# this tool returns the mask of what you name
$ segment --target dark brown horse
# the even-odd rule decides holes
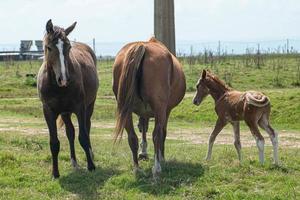
[[[138,170],[138,139],[134,129],[132,118],[132,113],[137,114],[140,118],[139,128],[144,134],[147,130],[148,124],[148,120],[151,116],[155,118],[155,125],[152,136],[154,145],[155,155],[154,154],[155,164],[152,170],[154,177],[161,172],[160,162],[164,159],[164,145],[167,132],[167,124],[170,112],[174,107],[180,103],[184,96],[186,87],[185,82],[185,77],[180,64],[176,58],[168,50],[164,45],[152,37],[148,42],[136,42],[125,45],[116,56],[115,62],[113,68],[113,90],[117,100],[117,113],[116,138],[122,134],[124,127],[128,135],[128,140],[133,156],[134,168]],[[146,153],[146,145],[143,146],[144,153]]]
[[[91,124],[91,119],[99,83],[96,68],[96,57],[91,48],[84,44],[80,43],[70,43],[67,37],[74,28],[76,24],[76,22],[69,27],[65,29],[55,26],[54,27],[50,19],[46,26],[46,34],[44,38],[44,61],[38,73],[38,88],[39,96],[42,102],[44,115],[46,121],[49,129],[50,139],[50,147],[52,155],[53,168],[52,169],[52,174],[54,178],[59,177],[58,162],[58,155],[60,147],[60,143],[57,136],[57,129],[56,120],[60,114],[66,128],[66,134],[69,141],[70,147],[71,160],[73,167],[77,167],[74,145],[74,140],[75,136],[74,129],[71,119],[72,112],[77,116],[79,127],[79,141],[86,154],[88,170],[94,170],[95,166],[93,162],[93,155],[89,136]]]
[[[218,116],[218,118],[214,129],[210,136],[207,156],[206,160],[210,160],[212,151],[213,144],[217,136],[229,121],[232,124],[234,132],[234,145],[237,151],[240,162],[241,160],[241,151],[240,132],[239,121],[244,120],[250,129],[250,130],[256,141],[259,152],[259,160],[262,165],[264,162],[264,139],[259,130],[258,125],[269,134],[273,147],[274,164],[278,164],[278,135],[271,126],[269,122],[269,117],[271,109],[269,98],[260,92],[252,91],[241,92],[239,91],[233,90],[225,85],[220,79],[211,73],[203,69],[202,75],[197,84],[197,91],[193,101],[195,105],[199,105],[207,95],[211,95],[215,101],[215,110]]]

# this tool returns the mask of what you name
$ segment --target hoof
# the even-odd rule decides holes
[[[89,151],[91,159],[94,161],[94,154],[91,148],[89,148]]]
[[[54,180],[59,178],[60,176],[59,172],[53,172],[52,175],[52,179]]]
[[[153,178],[156,180],[160,178],[161,170],[161,168],[157,168],[153,167],[152,170]]]
[[[138,167],[134,167],[133,172],[134,175],[137,176],[142,175],[146,175],[144,171],[140,168]]]
[[[206,161],[208,162],[212,159],[210,157],[206,157],[205,160]]]
[[[78,162],[72,159],[71,160],[71,164],[74,170],[79,170],[80,168],[80,166],[76,163]]]
[[[141,160],[149,160],[148,154],[139,154],[139,155],[138,159]]]
[[[96,169],[94,165],[90,165],[92,166],[88,166],[88,171],[95,171],[95,169]]]

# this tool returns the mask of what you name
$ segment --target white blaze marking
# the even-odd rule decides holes
[[[63,44],[64,44],[62,40],[60,39],[58,39],[58,43],[56,45],[59,51],[59,55],[61,67],[62,79],[63,82],[67,81],[66,80],[66,69],[64,60],[63,49]]]

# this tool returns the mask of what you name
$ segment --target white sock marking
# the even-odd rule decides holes
[[[142,141],[140,145],[141,149],[141,154],[143,155],[147,155],[147,142],[146,141]]]
[[[161,171],[161,167],[160,163],[158,159],[158,155],[155,154],[155,163],[152,169],[152,172],[154,176],[158,174],[156,173],[160,173]]]
[[[64,44],[62,40],[60,39],[58,39],[58,43],[56,45],[59,51],[59,55],[61,67],[62,79],[62,83],[66,83],[66,69],[64,60],[63,49],[63,44]]]
[[[256,144],[257,142],[257,146],[259,150],[259,159],[261,164],[265,163],[264,162],[264,141],[262,140],[258,140],[257,138]]]

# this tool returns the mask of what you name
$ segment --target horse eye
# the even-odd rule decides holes
[[[48,46],[47,45],[47,50],[51,51],[52,49]]]

